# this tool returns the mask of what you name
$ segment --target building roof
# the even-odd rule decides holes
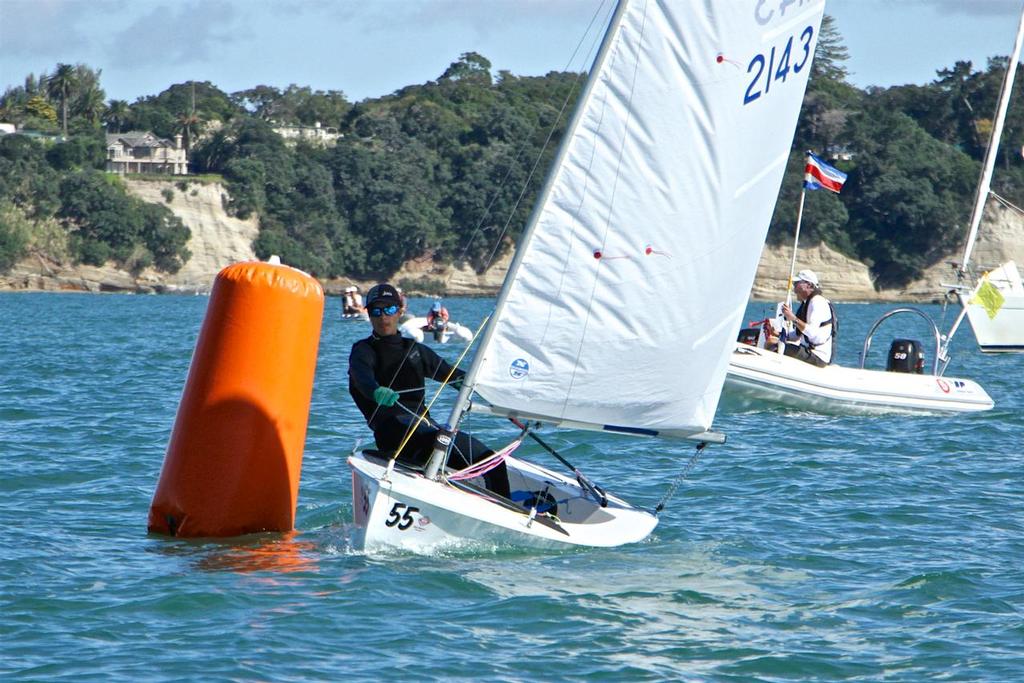
[[[175,147],[171,141],[159,138],[149,131],[130,131],[124,133],[106,134],[106,142],[108,146],[115,143],[120,142],[131,147]]]

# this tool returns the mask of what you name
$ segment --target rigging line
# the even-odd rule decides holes
[[[389,389],[396,379],[398,374],[402,369],[407,360],[415,345],[410,345],[408,349],[406,350],[401,362],[398,365],[392,377],[389,381],[387,385]],[[374,419],[378,411],[382,406],[378,403],[367,422],[368,423]],[[371,338],[378,338],[375,332],[371,334]]]
[[[491,253],[488,258],[488,262],[493,260],[515,214],[543,157],[544,153],[549,147],[559,122],[563,120],[571,97],[584,77],[581,71],[574,81],[573,86],[567,94],[542,146],[541,150],[534,162],[529,174],[503,228],[496,241]],[[588,34],[597,17],[601,12],[604,5],[603,1],[595,12],[590,24],[585,32],[584,36]],[[594,40],[587,53],[588,60],[599,42]],[[579,43],[576,50],[578,51]]]
[[[990,195],[1000,203],[1007,207],[1012,209],[1016,211],[1021,214],[1024,214],[1024,209],[1017,206],[1004,197],[998,194],[993,191],[990,191]]]
[[[623,124],[623,131],[616,161],[615,172],[608,200],[608,212],[605,220],[604,235],[602,239],[602,249],[604,248],[611,225],[611,218],[621,172],[622,163],[633,114],[632,99],[635,94],[642,51],[638,51],[634,65],[628,100],[626,104],[626,118]],[[601,278],[600,261],[596,268],[586,314],[582,326],[572,371],[565,394],[562,411],[563,417],[567,408],[579,366],[579,362],[590,321],[592,317],[591,313],[596,295],[598,283]],[[645,2],[639,29],[638,45],[642,44],[646,28],[648,4]],[[589,180],[589,167],[587,176]]]
[[[659,515],[683,481],[696,464],[708,442],[701,442],[695,447],[695,451],[677,478],[670,486],[663,497],[654,510],[655,516]]]
[[[521,191],[514,204],[508,218],[502,228],[484,265],[485,271],[492,264],[501,243],[529,185],[542,158],[550,143],[558,124],[563,118],[569,102],[583,77],[583,73],[578,73],[564,100],[533,165]],[[499,195],[498,191],[505,185],[520,158],[527,149],[527,138],[523,138],[513,160],[492,196],[480,219],[460,255],[458,260],[464,260],[473,242],[483,231],[482,227]],[[606,4],[606,0],[601,0],[591,19],[572,52],[563,71],[569,72],[587,36],[591,31]],[[446,288],[454,276],[454,272],[450,272],[444,282]],[[593,53],[593,43],[587,53],[588,56]]]
[[[590,492],[602,507],[607,507],[607,496],[604,490],[599,486],[595,484],[570,462],[552,447],[530,430],[529,425],[521,423],[515,418],[511,416],[507,418],[514,424],[522,429],[524,434],[530,437],[544,449],[567,467],[575,476],[582,489]]]
[[[499,465],[521,445],[523,437],[521,434],[519,437],[504,447],[477,462],[469,461],[472,463],[464,468],[447,475],[448,481],[456,481],[468,479],[483,475],[495,468]]]
[[[447,375],[440,383],[429,403],[425,406],[422,414],[417,415],[417,421],[408,429],[404,438],[390,460],[396,460],[402,452],[416,430],[428,417],[429,411],[440,395],[445,386],[449,383],[452,376],[463,360],[489,319],[489,316],[485,316],[470,342],[467,344]],[[415,348],[415,343],[411,348]]]
[[[458,452],[466,462],[472,463],[466,469],[477,466],[480,463],[474,463],[472,451],[468,454],[462,452],[453,440],[451,448]],[[426,412],[422,417],[430,426],[439,429],[443,427]],[[412,417],[421,418],[420,414],[404,405],[400,403],[395,404]],[[479,462],[491,462],[492,455]],[[413,427],[407,434],[416,431]],[[419,422],[415,425],[418,426]]]

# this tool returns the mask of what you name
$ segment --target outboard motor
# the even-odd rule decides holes
[[[739,333],[737,341],[741,343],[753,346],[757,346],[761,330],[757,327],[750,327],[748,328],[742,328]]]
[[[432,321],[430,327],[435,342],[442,342],[444,338],[444,334],[447,328],[447,322],[438,314]]]
[[[886,370],[892,372],[922,374],[925,360],[921,342],[917,340],[905,339],[893,339],[888,353]]]

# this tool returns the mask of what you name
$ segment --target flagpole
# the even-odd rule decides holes
[[[793,280],[795,273],[795,268],[802,217],[806,192],[805,185],[801,190],[795,234],[793,251],[791,259],[791,264],[787,286],[786,305],[790,307],[792,302]]]
[[[794,244],[787,287],[786,300],[785,305],[791,308],[792,304],[793,283],[804,204],[807,189],[815,189],[824,188],[838,194],[846,180],[846,174],[832,167],[814,155],[809,149],[806,153],[805,166],[794,239]]]
[[[792,308],[793,279],[795,275],[795,267],[798,249],[798,245],[807,186],[806,177],[806,168],[811,156],[811,152],[807,150],[805,161],[805,175],[801,182],[801,191],[794,239],[794,243],[792,255],[789,275],[787,283],[786,299],[785,306]],[[792,324],[783,319],[783,324],[788,330]]]

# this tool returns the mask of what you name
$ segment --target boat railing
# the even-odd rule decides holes
[[[900,307],[887,312],[875,321],[865,338],[860,357],[860,369],[864,368],[874,333],[882,322],[895,315],[906,313],[914,313],[925,319],[931,327],[934,335],[935,345],[935,351],[933,355],[933,364],[932,375],[939,376],[939,363],[941,351],[941,336],[937,326],[932,318],[922,310],[912,307]]]

